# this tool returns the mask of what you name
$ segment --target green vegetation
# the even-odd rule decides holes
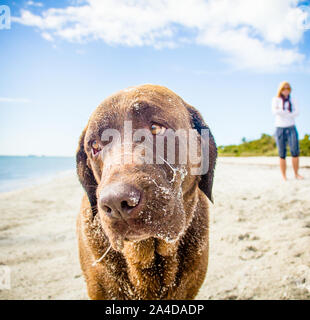
[[[237,145],[219,146],[218,151],[219,156],[277,156],[278,154],[276,143],[274,137],[267,134],[262,134],[261,138],[256,140],[250,141],[246,141],[246,138],[243,138],[241,144]],[[300,156],[310,156],[310,142],[309,135],[305,135],[303,139],[300,140]],[[287,154],[290,155],[289,148]]]

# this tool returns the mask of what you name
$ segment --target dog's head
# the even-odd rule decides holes
[[[123,90],[109,97],[95,110],[81,136],[77,153],[77,171],[79,179],[87,194],[94,215],[98,214],[104,231],[114,249],[121,250],[125,241],[137,241],[153,237],[170,242],[176,241],[190,223],[194,208],[197,202],[199,189],[212,201],[212,184],[217,151],[213,137],[198,111],[186,103],[178,96],[167,88],[153,85],[143,85]],[[193,158],[193,154],[197,155],[198,162]]]

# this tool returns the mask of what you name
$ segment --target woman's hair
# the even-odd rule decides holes
[[[292,90],[292,89],[290,84],[286,81],[282,81],[284,82],[281,82],[278,88],[277,97],[281,98],[283,102],[283,110],[284,108],[284,104],[287,100],[289,104],[288,110],[289,108],[289,112],[292,112],[292,104],[290,99],[290,95],[289,94],[288,98],[286,98],[282,95],[282,91],[285,86],[288,86],[290,89],[290,94]]]
[[[284,86],[288,86],[290,89],[290,93],[292,90],[291,85],[286,81],[282,81],[284,82],[281,82],[278,88],[277,97],[281,97],[281,94]]]

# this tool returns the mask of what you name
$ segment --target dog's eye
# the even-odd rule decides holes
[[[92,143],[92,149],[93,155],[96,155],[100,150],[101,152],[102,147],[98,140],[94,140]]]
[[[154,135],[161,135],[165,133],[166,129],[165,127],[157,124],[152,124],[150,128],[151,133]]]

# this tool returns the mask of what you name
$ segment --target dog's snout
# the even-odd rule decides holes
[[[113,218],[120,219],[120,218],[127,219],[132,217],[134,211],[136,211],[141,203],[141,193],[138,189],[131,185],[127,184],[115,183],[116,184],[109,185],[103,188],[100,193],[100,206],[105,212],[109,216]]]

